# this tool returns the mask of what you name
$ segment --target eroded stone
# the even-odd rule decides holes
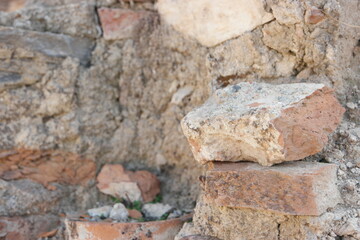
[[[141,200],[148,202],[152,201],[159,192],[160,194],[160,183],[155,175],[147,171],[136,171],[134,172],[125,170],[122,165],[116,164],[113,165],[107,164],[102,169],[97,178],[98,183],[97,186],[101,192],[114,196],[114,197],[128,199],[132,201]]]
[[[0,166],[0,179],[9,180],[30,179],[41,184],[53,191],[54,186],[49,185],[52,183],[58,183],[75,185],[79,184],[86,185],[95,178],[95,173],[96,169],[95,162],[73,153],[65,152],[58,150],[41,150],[19,149],[13,149],[7,150],[0,151],[0,162],[2,163]]]
[[[321,151],[328,139],[328,135],[338,126],[345,110],[338,102],[334,96],[332,90],[321,84],[305,84],[299,83],[293,84],[273,85],[262,83],[242,83],[217,90],[207,101],[204,105],[187,114],[181,122],[183,131],[189,142],[193,153],[196,160],[203,163],[210,161],[252,161],[268,167],[279,162],[298,160]]]
[[[192,0],[188,1],[176,0],[159,0],[157,3],[158,10],[162,18],[180,32],[199,41],[203,46],[211,47],[227,40],[238,36],[247,31],[251,31],[258,26],[268,22],[273,19],[273,15],[265,11],[263,1],[259,0],[255,0],[250,2],[245,0],[224,0],[215,4],[210,0]]]
[[[341,201],[340,195],[336,185],[336,173],[337,167],[333,164],[329,164],[305,162],[293,162],[269,167],[264,167],[254,163],[215,163],[212,169],[206,172],[204,183],[205,200],[220,206],[240,208],[251,208],[259,210],[266,210],[291,215],[321,215],[328,207],[333,207]]]

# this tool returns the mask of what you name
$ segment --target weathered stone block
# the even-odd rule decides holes
[[[305,240],[316,239],[320,240],[324,230],[321,224],[324,220],[320,217],[302,216],[290,216],[274,213],[267,211],[263,211],[246,208],[238,208],[220,207],[206,202],[200,196],[195,209],[195,213],[193,218],[194,228],[198,234],[214,236],[222,240],[276,240],[299,239]]]
[[[269,167],[264,167],[254,163],[215,163],[213,169],[207,171],[204,183],[205,200],[220,206],[239,208],[251,208],[261,210],[266,210],[291,215],[320,215],[330,207],[334,207],[337,203],[341,202],[340,195],[336,186],[336,165],[330,164],[303,162],[295,162]]]
[[[250,2],[245,0],[224,0],[215,4],[212,0],[190,0],[186,1],[180,0],[159,0],[157,3],[158,10],[162,18],[180,32],[199,41],[203,46],[211,47],[227,40],[238,36],[247,31],[251,31],[258,26],[270,21],[274,16],[270,13],[265,11],[263,1],[259,0],[255,0]]]
[[[100,8],[98,11],[105,40],[116,40],[130,38],[135,37],[143,26],[144,26],[145,22],[149,20],[154,13],[147,11],[136,11],[123,9]]]
[[[338,102],[334,96],[332,90],[321,84],[305,84],[300,83],[294,84],[274,85],[262,83],[242,83],[217,90],[204,105],[187,114],[181,123],[183,131],[191,146],[195,159],[203,163],[209,161],[254,161],[266,166],[270,166],[279,162],[298,160],[321,151],[328,140],[327,136],[338,126],[345,110]]]
[[[22,30],[17,29],[8,27],[0,27],[0,42],[4,44],[18,48],[26,49],[34,52],[38,52],[51,57],[70,57],[79,59],[83,64],[86,64],[90,58],[91,52],[94,45],[93,41],[89,39],[85,38],[76,38],[60,34],[44,33]]]

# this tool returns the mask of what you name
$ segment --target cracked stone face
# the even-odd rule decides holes
[[[215,91],[204,105],[187,114],[181,124],[196,160],[203,163],[210,161],[252,161],[268,167],[279,162],[298,160],[321,151],[327,141],[327,137],[340,123],[344,110],[333,95],[333,91],[321,84],[292,84],[276,85],[257,83],[241,83]]]
[[[236,37],[247,31],[251,31],[258,26],[270,21],[273,19],[273,15],[265,11],[263,1],[259,0],[252,1],[240,0],[224,0],[215,4],[210,0],[192,0],[188,1],[176,0],[159,0],[157,6],[159,12],[163,19],[181,33],[195,39],[203,45],[209,47],[214,46],[229,39]]]

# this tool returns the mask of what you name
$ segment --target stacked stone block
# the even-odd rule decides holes
[[[321,84],[307,84],[303,83],[276,85],[260,83],[241,83],[218,90],[200,107],[187,114],[182,121],[182,127],[196,160],[207,165],[206,175],[201,177],[203,192],[195,211],[194,230],[201,234],[214,236],[223,239],[277,239],[280,233],[276,236],[271,236],[274,232],[259,234],[248,230],[252,224],[259,224],[257,230],[261,230],[274,217],[265,217],[261,223],[251,220],[253,215],[269,215],[277,216],[279,224],[293,224],[299,229],[303,226],[296,219],[303,217],[309,222],[309,216],[318,216],[340,203],[341,199],[336,183],[337,165],[304,161],[295,161],[320,152],[328,140],[328,135],[334,131],[341,120],[344,110],[333,95],[333,91]],[[223,225],[231,219],[238,221],[244,226],[229,228]],[[305,239],[311,239],[308,235],[314,231],[310,228],[297,234]],[[287,219],[279,220],[281,215]]]

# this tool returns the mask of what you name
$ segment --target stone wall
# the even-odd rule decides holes
[[[0,228],[0,237],[6,236],[6,232],[14,232],[9,222],[17,220],[31,222],[37,217],[88,208],[106,197],[96,192],[94,175],[104,163],[123,163],[131,169],[148,169],[160,176],[165,201],[187,208],[193,207],[199,192],[198,179],[201,169],[195,162],[180,126],[180,121],[186,113],[203,103],[213,90],[235,83],[249,81],[276,83],[312,82],[324,84],[335,89],[337,97],[347,111],[341,126],[329,137],[329,143],[322,152],[306,160],[338,164],[338,185],[344,202],[335,210],[337,218],[332,219],[329,224],[344,225],[359,221],[360,195],[359,177],[360,173],[359,87],[360,29],[349,25],[360,25],[358,18],[360,7],[357,0],[290,0],[242,1],[228,0],[219,2],[217,6],[209,5],[209,0],[176,1],[116,0],[38,0],[16,1],[2,1],[0,8],[0,162],[7,168],[0,167],[1,186],[0,191],[1,201],[11,202],[11,208],[0,206],[1,224],[7,227]],[[64,170],[51,173],[52,169],[65,169],[63,161],[55,156],[75,159],[76,164],[91,166],[78,173],[84,181],[72,181],[75,177]],[[359,225],[352,230],[322,233],[325,239],[334,239],[339,236],[359,237]],[[36,180],[31,171],[39,172],[42,168],[50,177],[46,183]],[[35,208],[23,204],[31,201],[43,203],[43,207]],[[34,234],[52,229],[34,229]]]

